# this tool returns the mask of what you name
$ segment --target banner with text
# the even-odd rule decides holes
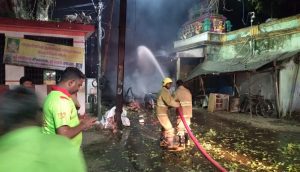
[[[30,40],[20,38],[16,38],[6,37],[3,62],[7,64],[12,64],[24,66],[28,66],[41,68],[52,69],[63,70],[67,67],[76,67],[81,70],[83,66],[84,54],[84,49],[82,48],[61,45]]]

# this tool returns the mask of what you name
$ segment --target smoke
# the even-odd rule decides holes
[[[170,75],[162,68],[161,67],[153,54],[147,47],[143,46],[139,46],[137,49],[136,58],[135,56],[135,61],[130,61],[127,66],[130,66],[130,68],[125,68],[127,69],[125,73],[126,74],[125,81],[125,89],[132,88],[133,92],[134,92],[135,96],[140,98],[144,97],[144,94],[149,93],[158,92],[161,86],[161,82],[165,76],[166,75]]]
[[[199,0],[128,0],[128,12],[127,16],[128,21],[127,23],[128,29],[127,33],[128,43],[135,43],[136,46],[141,45],[145,45],[155,52],[156,50],[163,49],[169,49],[173,48],[173,43],[177,38],[177,33],[181,25],[185,23],[188,19],[188,10]]]
[[[177,38],[178,29],[188,20],[188,11],[199,0],[128,0],[127,9],[126,44],[125,70],[124,93],[131,87],[136,97],[142,98],[146,93],[159,91],[161,87],[161,83],[163,79],[158,69],[148,57],[144,54],[139,61],[137,49],[140,45],[144,45],[150,49],[154,54],[161,57],[164,56],[164,62],[168,61],[168,55],[173,48],[173,43]],[[108,64],[108,69],[105,76],[110,80],[112,94],[115,94],[116,84],[116,75],[118,52],[118,35],[119,1],[117,1],[114,11],[112,36],[110,46],[110,54]],[[175,65],[171,66],[170,64],[163,63],[165,64],[160,64],[166,76],[171,77],[175,76],[174,69]]]

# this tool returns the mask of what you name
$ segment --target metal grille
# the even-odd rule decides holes
[[[0,34],[0,85],[5,84],[5,66],[3,62],[3,57],[5,42],[5,36],[4,34]]]
[[[44,42],[51,43],[59,44],[62,45],[73,46],[73,39],[71,38],[63,38],[55,37],[37,36],[25,35],[24,38],[27,39]],[[29,67],[25,67],[25,76],[32,78],[34,84],[43,84],[43,79],[44,81],[43,74],[45,69],[41,68]],[[57,83],[60,75],[60,73],[63,71],[57,70],[56,71],[56,81]]]

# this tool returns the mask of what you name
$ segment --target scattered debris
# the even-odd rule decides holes
[[[141,108],[140,103],[136,101],[133,101],[129,103],[127,107],[127,109],[133,111],[138,112]]]
[[[115,105],[114,107],[107,111],[103,117],[102,115],[102,118],[100,122],[104,129],[110,129],[115,133],[117,130],[117,124],[114,119],[116,107]],[[127,117],[127,112],[123,106],[123,111],[121,115],[121,118],[123,126],[130,126],[130,121]]]

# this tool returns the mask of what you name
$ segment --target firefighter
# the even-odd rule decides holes
[[[175,100],[180,102],[182,113],[186,122],[188,126],[190,126],[192,115],[192,95],[190,91],[182,84],[184,84],[182,80],[178,80],[176,83],[177,88],[175,92]],[[177,123],[177,128],[176,126],[177,132],[177,136],[179,136],[179,141],[181,146],[189,145],[190,144],[188,135],[183,123],[178,114]]]
[[[176,102],[174,98],[172,97],[170,92],[169,89],[170,89],[172,84],[172,80],[169,78],[165,78],[162,83],[162,88],[159,93],[158,95],[157,102],[156,114],[159,121],[161,125],[163,130],[162,132],[163,138],[161,141],[160,145],[167,148],[171,150],[176,149],[177,149],[177,144],[176,146],[174,138],[175,136],[175,132],[168,115],[168,110],[171,106],[176,108],[180,106],[179,102]]]

